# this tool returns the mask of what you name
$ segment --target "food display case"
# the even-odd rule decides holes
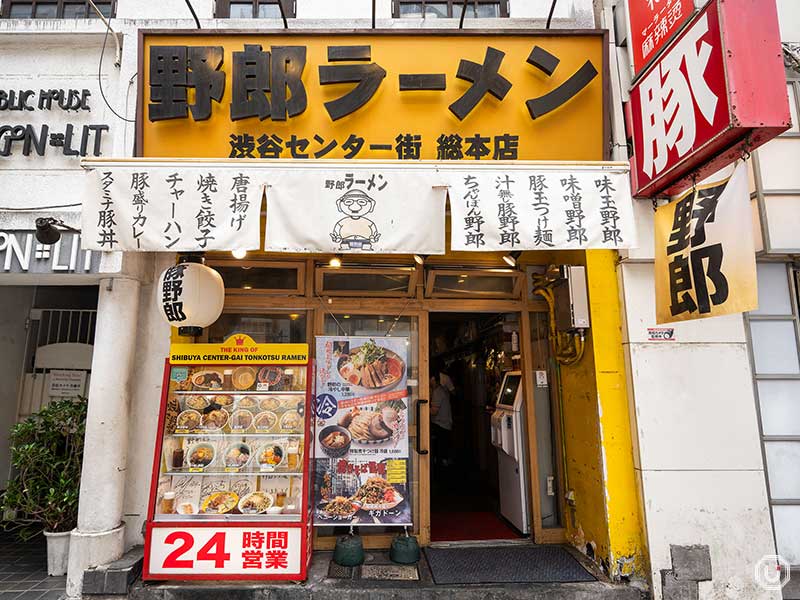
[[[222,344],[174,344],[166,363],[146,530],[144,580],[229,579],[305,579],[311,552],[309,445],[310,418],[308,412],[313,377],[306,344],[257,344],[246,335],[234,335]]]

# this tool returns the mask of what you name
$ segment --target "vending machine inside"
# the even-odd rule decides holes
[[[526,443],[527,437],[527,428],[524,396],[521,382],[522,376],[520,371],[511,371],[506,373],[497,399],[496,408],[491,418],[491,434],[492,444],[497,448],[501,514],[523,534],[530,534],[530,513],[528,471]]]

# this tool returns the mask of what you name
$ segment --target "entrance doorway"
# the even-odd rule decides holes
[[[498,455],[498,449],[492,442],[492,419],[506,374],[520,370],[520,330],[519,313],[433,313],[429,314],[429,334],[431,438],[430,479],[431,542],[444,542],[474,540],[523,539],[531,535],[526,525],[530,523],[530,501],[523,502],[524,519],[520,520],[520,508],[514,513],[503,500],[503,494],[530,496],[525,477],[515,481],[502,474],[504,457]],[[526,449],[519,464],[519,472],[527,473]]]

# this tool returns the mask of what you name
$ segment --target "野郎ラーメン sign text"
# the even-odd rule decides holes
[[[445,202],[447,190],[435,170],[377,168],[368,170],[305,169],[298,165],[295,169],[278,169],[264,175],[268,178],[267,203],[267,227],[265,237],[265,250],[277,252],[295,252],[445,254]]]
[[[140,153],[146,156],[235,158],[505,160],[529,159],[600,160],[604,158],[603,128],[604,36],[594,33],[579,35],[489,34],[485,35],[425,34],[295,34],[268,35],[253,33],[204,35],[144,33]]]
[[[670,203],[657,209],[655,219],[656,320],[658,324],[743,312],[755,309],[758,303],[756,277],[755,250],[751,227],[751,213],[745,168],[740,162],[730,178],[702,185],[685,193]]]

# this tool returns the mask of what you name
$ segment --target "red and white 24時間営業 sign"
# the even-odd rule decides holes
[[[150,548],[145,567],[147,578],[182,579],[202,578],[207,579],[211,576],[222,579],[286,579],[293,574],[302,579],[303,567],[302,529],[298,527],[263,527],[254,523],[243,526],[230,526],[222,525],[204,526],[180,525],[152,528]]]
[[[690,173],[698,180],[733,162],[745,150],[752,150],[790,127],[789,110],[775,0],[711,0],[643,73],[631,90],[628,119],[634,142],[632,177],[635,196],[664,195],[682,190],[691,185]]]

